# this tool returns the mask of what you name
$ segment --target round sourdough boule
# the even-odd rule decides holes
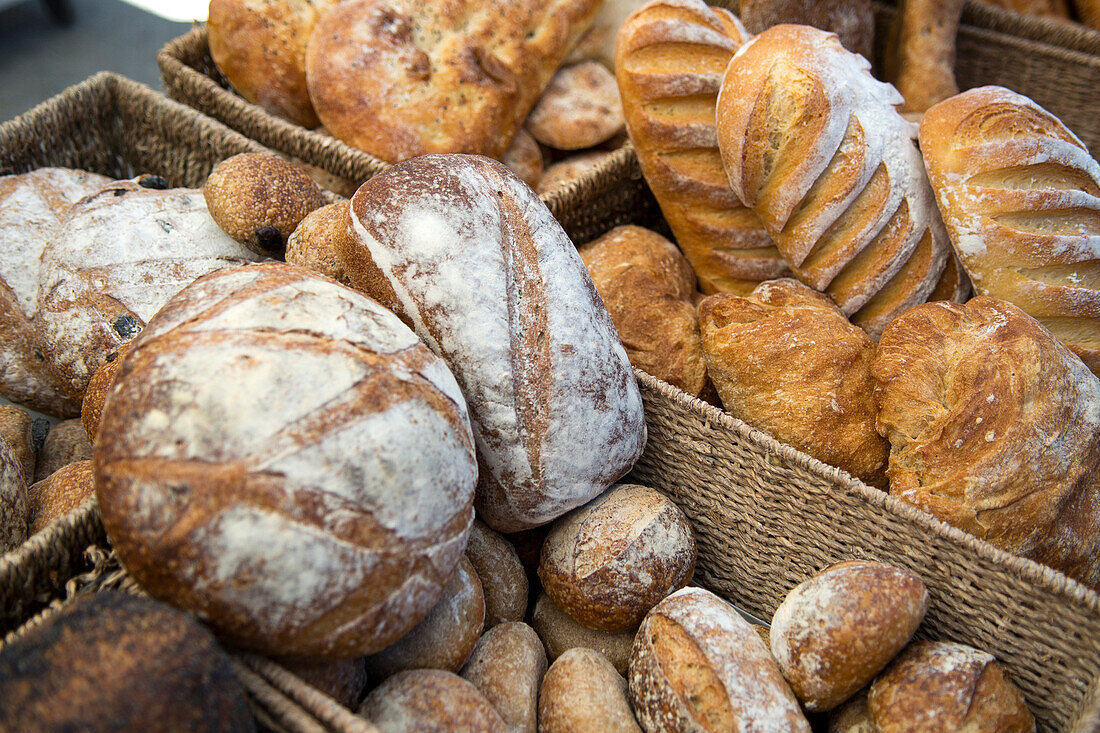
[[[536,140],[524,128],[520,128],[508,149],[501,158],[501,162],[518,176],[529,186],[533,189],[537,186],[543,171],[543,161],[542,152]]]
[[[476,461],[463,398],[449,370],[394,315],[360,294],[303,269],[279,262],[227,270],[191,283],[152,319],[125,359],[103,413],[95,453],[97,495],[105,529],[124,566],[148,593],[198,615],[232,643],[262,652],[299,657],[349,658],[382,650],[416,625],[438,600],[462,554],[472,520]]]
[[[599,497],[555,522],[543,547],[538,573],[546,592],[557,606],[583,625],[602,631],[621,632],[635,628],[654,605],[690,580],[694,570],[696,550],[694,537],[688,519],[676,505],[653,488],[623,483],[613,487]]]
[[[419,624],[389,647],[368,657],[366,661],[368,672],[374,679],[383,679],[403,670],[429,668],[457,672],[462,668],[476,644],[484,626],[485,606],[480,581],[472,565],[466,557],[462,557],[450,582],[444,589],[441,598]]]
[[[529,581],[515,549],[506,539],[475,518],[466,548],[465,555],[476,571],[481,583],[485,604],[485,630],[505,621],[523,621],[528,605]]]
[[[634,717],[626,681],[608,660],[598,652],[587,648],[572,648],[557,659],[544,676],[538,702],[538,724],[540,733],[586,733],[591,730],[606,733],[632,733],[641,731]]]
[[[27,539],[29,510],[27,492],[27,484],[18,458],[6,441],[0,441],[0,555],[17,547]]]
[[[0,405],[0,441],[7,443],[12,450],[19,465],[25,480],[28,484],[34,480],[35,455],[33,433],[33,420],[27,411],[15,405]]]
[[[370,693],[357,711],[384,733],[467,731],[483,733],[505,733],[508,729],[503,720],[490,703],[472,684],[453,673],[440,670],[425,669],[402,672],[391,677]]]
[[[313,687],[331,697],[342,705],[351,709],[357,708],[368,685],[368,676],[364,657],[334,660],[303,659],[286,657],[282,658],[277,657],[273,660]]]
[[[284,254],[288,238],[307,215],[325,204],[321,190],[305,171],[291,163],[275,156],[256,153],[241,153],[220,162],[211,172],[202,189],[211,216],[229,236],[258,254],[280,257]]]
[[[32,535],[42,530],[52,521],[76,509],[95,496],[95,487],[92,460],[82,460],[63,466],[48,477],[30,486],[28,490],[28,506],[29,522],[28,533]]]
[[[577,64],[559,69],[529,114],[525,123],[526,128],[537,141],[557,150],[577,150],[592,147],[606,141],[624,129],[625,124],[618,86],[614,75],[598,61],[584,61]]]
[[[188,614],[148,599],[117,592],[107,591],[77,598],[39,626],[5,647],[0,658],[0,731],[92,731],[152,730],[169,732],[212,731],[253,731],[255,727],[244,690],[234,675],[229,659],[206,629]]]
[[[771,650],[784,676],[808,711],[826,711],[835,707],[869,682],[908,642],[923,619],[928,606],[928,592],[920,578],[910,572],[872,561],[857,560],[835,564],[792,589],[776,611],[772,620],[770,638]]]
[[[870,714],[878,730],[893,733],[947,733],[955,731],[996,731],[1004,733],[1032,733],[1035,729],[1035,721],[1019,691],[990,654],[956,643],[922,641],[910,645],[872,684],[868,698]]]
[[[539,688],[547,667],[546,653],[538,636],[530,626],[517,622],[506,622],[487,630],[478,642],[461,672],[461,676],[475,686],[496,709],[511,733],[535,733],[537,726]]]
[[[78,417],[69,420],[61,421],[52,425],[46,435],[41,447],[36,454],[35,470],[33,481],[37,482],[47,478],[63,466],[79,461],[92,459],[93,449],[82,422]]]
[[[797,701],[757,633],[734,608],[709,591],[695,587],[681,589],[655,606],[640,626],[634,643],[629,672],[629,688],[637,719],[645,731],[763,731],[768,730],[811,731]]]
[[[531,624],[542,640],[547,650],[548,658],[552,663],[568,650],[577,647],[588,648],[598,652],[608,659],[618,673],[623,675],[627,673],[635,632],[635,628],[619,633],[604,632],[585,627],[556,606],[544,592],[537,598],[532,614]]]
[[[122,360],[129,349],[130,342],[126,342],[113,352],[108,353],[105,357],[105,361],[93,374],[90,380],[82,402],[80,419],[89,442],[93,444],[102,412],[103,405],[112,386]]]
[[[287,241],[285,256],[286,262],[307,268],[350,286],[344,266],[339,254],[349,236],[348,229],[350,225],[349,202],[341,201],[323,206],[309,213],[294,230]]]

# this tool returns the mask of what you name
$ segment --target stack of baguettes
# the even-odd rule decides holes
[[[1096,588],[1100,579],[1100,347],[1100,167],[1082,143],[1055,116],[1019,94],[993,87],[970,90],[931,107],[918,127],[898,114],[903,98],[891,85],[873,79],[867,60],[844,49],[835,35],[805,26],[779,24],[752,38],[730,13],[695,0],[652,0],[630,16],[620,30],[616,66],[628,129],[642,168],[684,257],[650,231],[619,229],[581,250],[635,364],[711,402],[715,391],[727,410],[771,435],[1011,552],[1042,561]],[[694,292],[691,269],[703,294]]]

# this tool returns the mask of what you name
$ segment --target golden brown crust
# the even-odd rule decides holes
[[[29,518],[29,534],[35,534],[43,529],[54,520],[78,508],[96,496],[92,460],[81,460],[62,467],[46,478],[30,486],[28,490]]]
[[[113,384],[122,360],[129,349],[132,342],[127,342],[105,356],[105,361],[93,374],[90,380],[81,405],[81,421],[89,442],[94,443],[95,438],[104,403]]]
[[[746,208],[731,189],[719,153],[715,128],[715,104],[724,72],[735,51],[749,38],[740,22],[726,10],[710,8],[701,0],[650,2],[630,15],[620,29],[616,46],[616,71],[627,127],[644,174],[680,246],[695,271],[703,292],[747,292],[759,281],[784,275],[789,271],[755,214]]]
[[[525,127],[539,142],[559,150],[577,150],[598,145],[610,139],[624,129],[623,113],[615,77],[598,61],[584,61],[573,65],[560,68],[552,78],[526,119]]]
[[[403,733],[407,731],[479,731],[485,733],[505,733],[508,729],[503,720],[490,703],[473,685],[455,674],[439,670],[412,670],[394,675],[370,693],[359,708],[359,713],[379,729],[380,733]]]
[[[307,44],[316,22],[336,4],[336,0],[212,0],[209,7],[208,32],[211,58],[240,95],[270,112],[307,128],[316,127],[319,121],[310,101],[306,86],[305,57]]]
[[[870,368],[876,344],[865,332],[851,324],[828,298],[791,279],[764,282],[745,298],[729,294],[719,294],[706,298],[699,306],[700,325],[709,374],[726,410],[778,439],[880,488],[885,487],[884,472],[889,445],[875,431],[876,408],[871,395],[873,383]]]
[[[329,204],[315,210],[304,218],[287,240],[285,257],[288,263],[298,265],[331,278],[342,284],[350,286],[350,281],[340,253],[346,248],[351,240],[349,202],[342,201]]]
[[[477,573],[481,583],[485,605],[485,620],[484,625],[486,630],[502,622],[516,622],[524,620],[528,606],[529,583],[525,569],[518,557],[515,549],[508,540],[479,520],[475,519],[466,548],[465,554]]]
[[[922,112],[959,92],[954,75],[956,37],[965,0],[899,0],[887,54],[886,78],[894,84],[905,99],[902,109],[907,112]]]
[[[310,96],[321,120],[336,137],[383,160],[395,162],[426,153],[476,153],[500,159],[562,60],[591,22],[600,3],[595,0],[512,0],[488,5],[474,0],[449,0],[443,4],[413,0],[352,0],[342,3],[318,23],[309,45],[306,65]]]
[[[836,33],[845,49],[871,59],[874,30],[874,17],[870,0],[740,0],[740,16],[750,34],[758,34],[773,26],[788,23],[797,23]]]
[[[531,623],[545,645],[550,663],[554,662],[568,650],[577,647],[583,647],[598,652],[609,661],[619,674],[626,675],[636,628],[618,633],[601,632],[584,626],[557,607],[545,593],[540,593],[533,609]]]
[[[637,226],[619,226],[578,250],[611,317],[629,358],[634,366],[695,396],[701,395],[707,383],[706,370],[696,310],[690,301],[696,286],[696,279],[689,263],[672,243],[657,233]]]
[[[952,251],[949,256],[947,265],[939,281],[929,297],[929,302],[947,300],[959,303],[965,303],[969,298],[972,292],[972,286],[969,278],[958,259],[957,255]]]
[[[599,652],[581,647],[570,649],[556,660],[544,677],[538,703],[538,730],[542,733],[586,733],[591,730],[605,733],[642,733],[632,712],[627,683],[611,663]]]
[[[480,691],[499,713],[510,730],[516,733],[535,733],[537,728],[539,687],[547,668],[546,653],[538,636],[531,627],[519,622],[507,622],[488,630],[479,640],[460,674]]]
[[[0,405],[0,442],[6,442],[12,450],[27,484],[33,482],[35,462],[36,458],[33,444],[32,419],[27,411],[15,405]]]
[[[1100,165],[1081,142],[1055,117],[1028,98],[1000,87],[981,87],[953,97],[928,111],[921,123],[921,147],[951,241],[978,294],[994,296],[1013,303],[1038,320],[1087,364],[1093,372],[1100,375]]]
[[[1100,380],[1032,318],[1008,302],[980,296],[962,305],[942,301],[918,306],[899,317],[884,331],[872,366],[880,430],[891,442],[888,473],[891,494],[1007,551],[1036,559],[1096,588],[1100,576]]]

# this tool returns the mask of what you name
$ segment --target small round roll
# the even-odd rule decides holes
[[[402,672],[391,677],[370,693],[357,711],[378,728],[381,733],[406,733],[410,731],[477,731],[481,733],[504,733],[509,730],[503,720],[490,703],[472,684],[453,673],[435,669],[422,669]]]
[[[582,625],[556,606],[545,593],[541,593],[534,606],[531,623],[545,645],[550,662],[554,662],[568,650],[578,647],[588,648],[598,652],[608,659],[619,674],[626,675],[636,629],[615,633],[594,630]]]
[[[588,731],[600,731],[604,733],[641,733],[632,711],[627,683],[606,658],[598,652],[588,648],[572,648],[559,657],[544,677],[540,694],[538,720],[540,733],[584,733]]]

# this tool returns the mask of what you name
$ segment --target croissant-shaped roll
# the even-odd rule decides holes
[[[977,292],[1010,301],[1035,318],[1079,356],[1092,371],[1100,376],[1100,166],[1081,142],[1058,119],[1026,97],[1001,87],[983,87],[960,94],[933,107],[922,120],[920,136],[925,162],[952,243]]]
[[[866,58],[844,50],[835,35],[806,26],[782,25],[769,29],[744,46],[729,64],[717,105],[718,138],[724,164],[734,192],[756,213],[800,281],[831,296],[851,321],[876,336],[897,314],[928,299],[946,266],[949,249],[910,126],[895,109],[903,100],[894,88],[872,78]]]
[[[748,294],[758,283],[790,272],[754,213],[744,207],[730,187],[722,166],[715,129],[715,102],[727,64],[748,35],[738,19],[725,9],[708,7],[702,0],[652,0],[631,14],[620,28],[616,46],[616,71],[627,127],[643,172],[678,243],[696,273],[701,291]]]

